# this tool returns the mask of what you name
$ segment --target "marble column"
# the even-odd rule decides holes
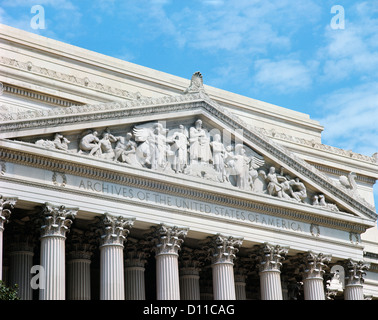
[[[327,262],[330,262],[332,256],[328,255],[325,255],[321,253],[317,254],[310,251],[304,256],[303,284],[304,294],[304,300],[325,300],[325,295],[323,274],[324,274]]]
[[[124,242],[134,222],[134,219],[128,219],[121,216],[116,217],[107,213],[101,218],[99,232],[101,233],[100,248],[100,300],[125,300],[124,275],[124,255],[123,257]]]
[[[90,270],[91,260],[92,254],[93,256],[92,247],[88,244],[81,244],[76,246],[69,253],[69,259],[67,262],[67,300],[91,300],[91,274]]]
[[[179,276],[178,259],[178,252],[188,231],[188,228],[180,228],[176,226],[169,226],[162,224],[153,231],[155,245],[156,270],[157,300],[180,300]]]
[[[205,265],[207,266],[202,267],[201,271],[200,272],[200,281],[199,279],[200,287],[200,300],[213,300],[214,294],[213,296],[213,292],[212,273],[211,266]]]
[[[69,229],[72,223],[72,220],[67,218],[74,218],[77,212],[77,208],[67,208],[63,206],[54,206],[48,203],[46,203],[42,211],[43,221],[41,228],[41,247],[40,264],[42,268],[45,279],[44,280],[44,287],[40,288],[39,295],[39,300],[64,300],[66,296],[65,283],[65,245],[66,233]]]
[[[33,265],[33,258],[34,254],[33,250],[33,246],[28,243],[25,242],[21,243],[15,243],[10,246],[9,251],[9,282],[10,286],[17,284],[18,286],[18,293],[20,300],[32,300],[33,294],[33,290],[30,283],[32,275],[30,271]]]
[[[282,247],[278,245],[271,245],[266,243],[260,248],[259,259],[260,260],[259,267],[260,282],[261,296],[261,300],[283,300],[282,288],[281,283],[281,271],[282,261],[287,253],[289,248]]]
[[[234,275],[235,283],[235,299],[238,300],[246,300],[246,275],[240,274],[238,273]]]
[[[125,271],[125,300],[146,300],[145,287],[145,266],[147,262],[147,258],[150,256],[148,242],[144,240],[129,239],[128,244],[126,248]]]
[[[344,300],[364,300],[363,285],[364,280],[363,278],[370,265],[361,261],[355,261],[349,258],[345,264],[344,263],[345,278]]]
[[[89,230],[85,230],[77,228],[72,228],[71,232],[68,234],[66,242],[67,242],[68,259],[67,264],[67,300],[91,300],[91,258],[96,247],[96,240],[95,233]]]
[[[248,270],[246,266],[251,261],[250,258],[240,258],[235,260],[234,267],[235,290],[236,301],[237,300],[246,300],[246,282]]]
[[[235,254],[239,251],[238,247],[242,245],[242,238],[238,238],[218,234],[212,238],[209,251],[210,250],[212,262],[213,288],[214,300],[234,300],[236,299],[233,262],[236,257]]]
[[[198,250],[192,249],[184,246],[180,255],[179,262],[180,268],[179,272],[180,286],[180,296],[181,300],[200,300],[200,276],[199,274],[201,270],[200,267],[201,264],[199,255]]]
[[[14,207],[18,199],[14,198],[4,198],[1,194],[0,196],[0,280],[2,280],[3,268],[3,235],[5,223],[7,223],[9,218]]]

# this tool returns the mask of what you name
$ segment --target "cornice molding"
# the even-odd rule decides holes
[[[93,81],[87,77],[78,77],[74,75],[61,72],[36,65],[29,61],[26,62],[17,60],[16,59],[2,56],[0,56],[0,65],[2,65],[33,74],[41,76],[46,77],[53,80],[57,80],[77,86],[103,92],[109,94],[127,99],[138,99],[143,97],[141,93],[138,92],[134,93],[123,89],[117,88],[101,83]]]
[[[307,161],[308,163],[316,168],[321,171],[324,172],[338,176],[350,174],[347,171],[332,167],[326,166],[321,164],[315,163],[311,161]],[[359,182],[367,183],[373,185],[376,181],[376,179],[362,175],[356,174],[356,181],[361,181]]]
[[[279,132],[273,129],[269,130],[259,127],[255,127],[256,130],[264,134],[269,137],[279,140],[284,141],[304,146],[312,149],[325,151],[333,154],[348,158],[366,162],[373,164],[378,165],[378,161],[376,157],[372,156],[368,156],[357,153],[350,150],[346,150],[331,146],[320,143],[313,140],[310,140],[293,136],[285,133]]]
[[[5,83],[3,83],[2,85],[3,91],[3,93],[7,93],[27,98],[33,100],[41,101],[41,102],[45,103],[59,107],[69,107],[77,104],[77,102],[58,97],[52,95],[46,94],[32,90],[30,90],[16,86]]]

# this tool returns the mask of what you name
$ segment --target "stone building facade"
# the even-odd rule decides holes
[[[7,285],[19,284],[21,298],[27,300],[145,300],[313,300],[340,299],[351,300],[378,299],[378,235],[372,187],[378,177],[378,157],[363,155],[321,144],[322,126],[307,115],[204,85],[201,72],[195,72],[189,80],[180,78],[6,26],[0,25],[0,79],[2,92],[0,98],[0,218],[0,274]]]

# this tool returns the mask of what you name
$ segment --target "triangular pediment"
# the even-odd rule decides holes
[[[266,136],[212,100],[201,90],[188,90],[184,94],[94,105],[89,105],[4,115],[0,127],[0,147],[22,149],[22,146],[33,145],[33,153],[65,154],[65,161],[79,157],[91,157],[129,167],[174,175],[178,179],[205,179],[223,187],[262,196],[267,201],[272,199],[324,210],[331,212],[343,212],[359,218],[375,221],[376,217],[375,210],[364,200],[330,179],[323,173]]]

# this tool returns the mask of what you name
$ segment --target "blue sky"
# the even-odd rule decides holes
[[[371,156],[378,148],[378,0],[363,1],[323,0],[239,0],[235,1],[217,0],[90,0],[0,0],[0,22],[12,26],[114,57],[189,79],[194,71],[201,71],[206,84],[281,106],[309,114],[311,118],[319,121],[325,128],[322,137],[323,143]],[[33,29],[30,23],[33,16],[30,9],[35,5],[42,5],[45,12],[45,29]],[[335,20],[341,13],[330,10],[335,4],[343,7],[345,20],[343,29],[340,20]],[[378,190],[375,186],[375,200],[378,204]]]

